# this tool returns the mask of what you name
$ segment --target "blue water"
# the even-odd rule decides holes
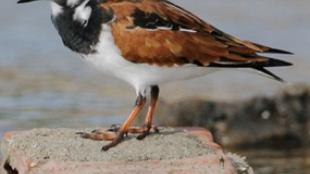
[[[62,44],[50,21],[50,5],[45,1],[21,5],[17,5],[13,0],[2,0],[0,15],[1,26],[0,32],[0,131],[15,129],[26,129],[39,126],[57,127],[62,126],[98,125],[121,121],[129,111],[135,96],[133,89],[123,82],[96,72],[87,65],[76,55],[67,50]],[[198,0],[194,2],[186,0],[174,0],[180,5],[185,7],[225,31],[246,39],[288,50],[294,52],[296,56],[281,56],[281,58],[294,62],[295,66],[290,68],[278,68],[273,70],[289,82],[285,85],[264,78],[253,73],[245,73],[241,71],[225,71],[194,80],[163,85],[162,89],[163,99],[172,101],[182,98],[193,97],[208,98],[220,100],[230,100],[249,97],[258,94],[272,94],[289,85],[297,83],[310,83],[310,78],[308,77],[310,61],[308,57],[310,42],[310,12],[309,7],[310,1],[304,0],[293,1],[287,0],[252,1],[236,0]]]
[[[13,0],[2,0],[0,15],[1,26],[0,32],[0,131],[15,129],[26,129],[39,126],[55,127],[62,126],[100,125],[112,122],[121,122],[129,111],[134,99],[134,90],[125,83],[97,72],[84,63],[79,57],[65,48],[50,21],[50,10],[49,3],[45,1],[21,5],[17,5]],[[288,50],[294,52],[296,56],[281,56],[281,58],[294,62],[295,66],[290,68],[278,68],[273,70],[289,82],[285,85],[264,78],[253,73],[245,73],[241,71],[225,71],[194,80],[163,85],[162,90],[163,99],[173,101],[181,98],[194,97],[207,98],[221,100],[233,100],[237,98],[244,98],[258,94],[272,94],[289,85],[297,83],[310,83],[310,78],[308,77],[310,61],[308,57],[309,53],[310,39],[309,1],[305,0],[292,1],[288,0],[251,1],[237,0],[198,0],[194,2],[186,0],[174,0],[180,5],[185,7],[225,31],[246,39]]]

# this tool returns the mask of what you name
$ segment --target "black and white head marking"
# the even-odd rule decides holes
[[[112,20],[115,13],[110,9],[107,10],[100,7],[100,0],[54,0],[51,5],[52,9],[52,20],[62,39],[65,46],[69,47],[73,51],[83,54],[91,54],[96,52],[95,47],[99,40],[100,35],[102,27],[102,24],[106,23]]]
[[[68,0],[67,3],[68,6],[75,8],[73,16],[73,20],[77,22],[81,23],[82,26],[85,27],[87,26],[90,16],[92,12],[92,8],[88,5],[88,2],[91,0],[83,0],[85,1],[79,0]]]

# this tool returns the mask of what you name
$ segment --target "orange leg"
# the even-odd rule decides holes
[[[130,126],[134,120],[137,116],[138,114],[142,109],[146,102],[146,98],[140,95],[140,96],[137,97],[137,100],[135,106],[132,111],[128,118],[127,119],[121,127],[118,132],[118,133],[111,143],[108,144],[102,147],[102,150],[105,151],[109,150],[110,148],[115,146],[121,142],[124,138],[125,134],[127,134],[130,127]]]
[[[143,127],[145,128],[143,132],[137,138],[138,140],[142,140],[143,139],[148,135],[149,135],[151,129],[154,128],[155,132],[158,132],[158,129],[156,127],[152,127],[152,125],[153,117],[157,102],[159,95],[159,87],[157,86],[152,86],[151,89],[151,99],[147,114],[146,118],[144,122],[144,126]]]
[[[109,129],[108,130],[98,129],[95,130],[90,133],[80,132],[78,132],[83,138],[90,139],[98,141],[104,140],[108,141],[112,141],[112,142],[102,147],[102,150],[105,151],[115,146],[121,142],[128,133],[138,133],[141,135],[137,136],[138,141],[143,139],[148,135],[150,134],[150,130],[152,129],[156,132],[158,132],[158,129],[154,126],[152,126],[153,115],[155,110],[159,94],[159,87],[157,86],[152,86],[151,89],[150,94],[151,92],[151,98],[150,103],[143,127],[129,127],[142,109],[146,102],[146,98],[141,95],[138,96],[136,102],[135,106],[127,119],[121,127],[114,125]]]

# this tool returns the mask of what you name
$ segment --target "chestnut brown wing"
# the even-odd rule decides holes
[[[225,33],[205,22],[196,16],[182,8],[166,0],[111,0],[101,4],[102,8],[107,8],[112,9],[115,14],[115,20],[111,23],[112,33],[116,43],[125,59],[137,63],[145,63],[160,66],[178,66],[186,64],[195,64],[201,66],[232,67],[252,67],[261,71],[265,71],[262,67],[277,66],[287,66],[291,63],[265,57],[256,53],[282,53],[289,54],[289,52],[272,48],[247,41],[244,41],[238,38]]]

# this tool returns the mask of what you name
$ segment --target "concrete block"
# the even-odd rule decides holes
[[[1,166],[0,173],[9,174],[96,174],[166,174],[228,174],[247,173],[252,174],[253,172],[243,159],[231,154],[226,155],[218,144],[214,143],[211,133],[207,129],[193,128],[162,128],[160,134],[152,134],[142,141],[136,140],[134,135],[130,135],[126,140],[116,147],[104,153],[100,150],[103,145],[108,143],[103,141],[94,141],[80,138],[75,132],[90,131],[93,129],[78,130],[70,129],[35,129],[27,131],[14,131],[5,133],[4,138],[1,142],[1,147],[0,151],[3,158]]]

